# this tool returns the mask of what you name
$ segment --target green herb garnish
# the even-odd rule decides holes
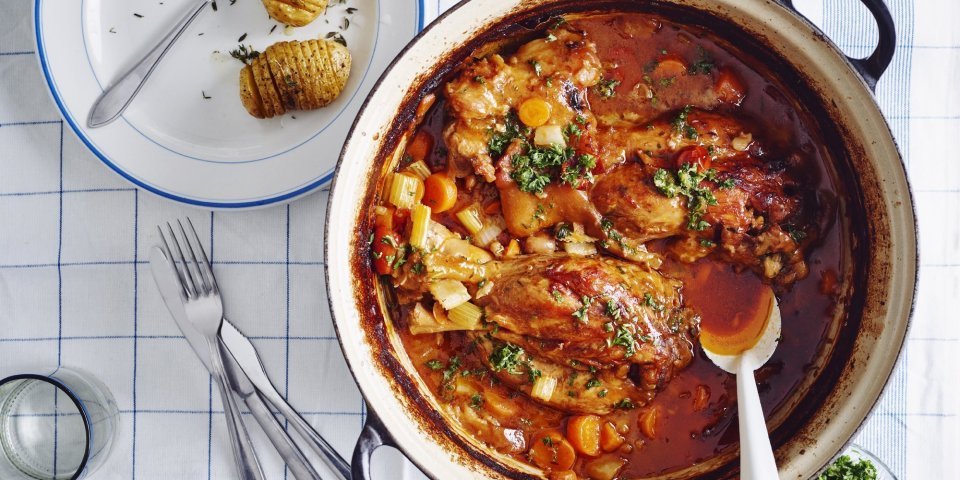
[[[608,99],[614,97],[616,93],[615,91],[616,87],[622,82],[620,80],[612,79],[606,79],[602,78],[599,82],[594,88],[597,94],[602,98]]]
[[[252,60],[256,58],[260,55],[259,51],[253,49],[252,46],[246,46],[241,44],[235,49],[230,51],[229,54],[234,58],[244,63],[245,64],[249,65]]]
[[[856,463],[849,455],[842,455],[832,464],[817,477],[817,480],[874,480],[878,479],[878,472],[876,466],[870,461],[866,459],[857,460]]]
[[[693,75],[701,74],[708,75],[715,67],[714,61],[710,55],[702,46],[698,46],[699,57],[697,61],[692,64],[688,67],[688,74]]]
[[[530,147],[526,154],[512,156],[513,171],[510,177],[517,183],[520,190],[528,193],[541,194],[544,189],[555,178],[556,172],[574,153],[573,148],[565,148],[556,144],[549,147]]]
[[[588,310],[594,300],[590,297],[585,295],[581,297],[582,306],[579,309],[572,313],[573,317],[584,323],[588,323]]]
[[[493,371],[497,372],[505,370],[509,373],[514,375],[522,373],[518,368],[522,363],[521,358],[525,353],[522,347],[508,343],[505,343],[497,348],[490,354],[489,359]]]
[[[636,344],[634,336],[625,326],[622,325],[617,328],[616,334],[613,339],[609,341],[611,346],[622,346],[625,350],[625,357],[632,357],[636,351]]]
[[[715,170],[711,169],[701,173],[696,165],[685,164],[675,172],[664,169],[658,169],[655,173],[653,178],[654,184],[661,193],[670,198],[680,195],[686,197],[689,212],[688,223],[688,229],[698,231],[707,230],[711,225],[702,219],[706,211],[707,206],[717,205],[717,201],[712,191],[707,187],[703,186],[701,182],[708,181],[717,182]]]

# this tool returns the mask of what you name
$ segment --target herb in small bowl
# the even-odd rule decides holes
[[[851,456],[844,454],[838,458],[825,470],[817,477],[817,480],[879,480],[878,471],[875,465],[868,459],[860,459],[854,460]]]

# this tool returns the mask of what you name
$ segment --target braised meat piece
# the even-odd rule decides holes
[[[557,254],[520,257],[512,261],[495,263],[488,268],[492,290],[476,301],[485,308],[487,321],[497,326],[488,335],[477,334],[491,370],[503,381],[526,393],[533,387],[530,371],[534,369],[562,383],[544,403],[564,410],[604,414],[625,399],[637,404],[646,404],[658,389],[691,361],[693,354],[693,333],[699,320],[681,304],[680,283],[643,266],[607,257],[581,257]],[[497,348],[518,348],[524,353],[521,362],[531,362],[526,369],[499,368],[495,361]]]

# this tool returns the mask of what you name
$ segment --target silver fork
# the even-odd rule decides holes
[[[167,224],[168,232],[176,249],[183,269],[175,268],[186,299],[184,306],[186,316],[197,332],[204,336],[210,350],[211,366],[219,371],[215,376],[224,375],[223,381],[218,383],[221,387],[221,394],[224,398],[225,411],[238,412],[231,390],[239,395],[249,408],[251,413],[294,476],[299,480],[323,480],[319,474],[270,410],[268,405],[247,374],[236,362],[226,363],[224,357],[233,361],[232,354],[221,338],[221,329],[223,321],[223,304],[218,285],[207,255],[191,221],[187,218],[191,236],[187,235],[182,222],[177,222],[192,263],[186,259],[171,225]],[[238,437],[242,448],[240,453],[250,452],[248,459],[256,460],[243,423],[236,416],[237,434],[231,429],[231,441]],[[161,237],[168,259],[174,259],[161,229]],[[248,467],[234,449],[241,471]],[[232,415],[228,414],[228,426],[233,422]],[[294,421],[301,418],[294,414]],[[259,359],[254,351],[253,357]],[[299,428],[295,421],[294,428]]]
[[[177,274],[186,299],[184,305],[187,317],[199,333],[205,337],[221,398],[223,403],[231,445],[238,468],[241,480],[263,480],[264,477],[247,431],[241,419],[236,401],[230,390],[229,383],[224,366],[223,353],[220,347],[219,334],[223,316],[223,306],[218,287],[205,252],[192,224],[188,218],[188,223],[194,238],[192,242],[187,235],[182,223],[178,220],[179,230],[190,256],[191,263],[188,261],[171,225],[167,222],[167,230],[178,257],[173,256],[169,245],[162,229],[158,227],[164,248],[168,256],[176,267]],[[198,262],[195,250],[199,250],[203,263]]]

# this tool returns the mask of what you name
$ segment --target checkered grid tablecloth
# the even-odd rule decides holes
[[[253,340],[277,386],[346,457],[351,450],[365,416],[361,398],[345,366],[333,332],[324,295],[322,239],[326,192],[315,194],[290,205],[249,212],[207,212],[180,206],[134,189],[98,162],[65,126],[48,94],[35,58],[29,0],[0,0],[0,376],[64,365],[85,368],[107,383],[121,408],[121,433],[111,457],[95,478],[231,478],[233,472],[218,394],[161,305],[143,255],[156,239],[153,226],[163,220],[189,214],[205,234],[228,301],[228,314]],[[960,427],[957,416],[960,403],[955,370],[960,330],[947,302],[960,297],[960,164],[956,149],[960,123],[960,3],[953,0],[888,0],[897,24],[900,44],[892,66],[880,83],[876,94],[902,149],[914,187],[920,223],[922,260],[921,286],[910,340],[886,393],[857,440],[889,464],[902,479],[953,479],[960,470]],[[856,0],[796,0],[796,4],[849,53],[863,56],[875,45],[876,27]],[[379,455],[381,478],[396,478],[401,460],[395,453]],[[424,0],[427,22],[453,3],[449,0]],[[267,463],[268,479],[287,477],[282,465],[272,456]],[[417,477],[415,469],[406,467],[404,477]]]

